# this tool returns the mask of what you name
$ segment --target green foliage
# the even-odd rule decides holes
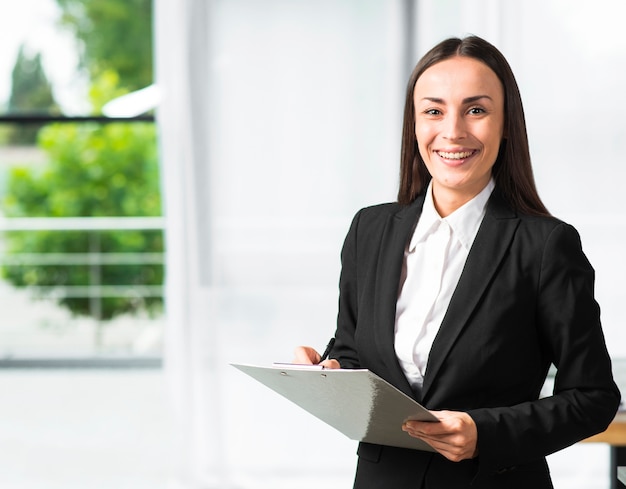
[[[12,88],[7,109],[11,113],[59,113],[59,108],[54,99],[51,86],[44,72],[41,61],[41,54],[37,53],[31,57],[26,54],[23,44],[19,50],[17,59],[12,72]],[[15,144],[34,144],[40,125],[30,125],[12,129],[8,138],[9,142]]]
[[[63,217],[160,216],[161,210],[155,128],[153,124],[119,123],[102,125],[65,123],[46,126],[39,132],[37,144],[47,155],[46,165],[22,165],[12,168],[6,180],[6,195],[2,202],[2,213],[8,217]],[[80,48],[82,66],[87,69],[91,82],[89,95],[95,112],[99,112],[104,104],[114,98],[152,84],[152,0],[56,0],[62,11],[61,24],[74,33]],[[59,253],[67,257],[80,257],[87,253],[163,253],[162,231],[37,231],[5,233],[6,254],[42,254]],[[18,287],[35,287],[44,293],[55,293],[59,287],[101,284],[105,286],[131,285],[141,295],[141,285],[162,285],[164,267],[159,263],[114,265],[24,264],[3,266],[2,275]],[[78,293],[63,297],[58,301],[74,313],[106,320],[125,313],[138,311],[159,312],[162,305],[161,296],[103,297],[100,303]],[[23,66],[15,69],[24,75],[16,86],[30,91],[29,97],[16,93],[14,103],[47,104],[43,91],[35,97],[31,83],[49,87],[42,70],[39,56],[29,61],[22,54]],[[31,62],[30,77],[25,69],[27,61]],[[57,108],[51,101],[48,107]]]
[[[101,112],[102,107],[108,102],[113,99],[119,97],[128,93],[128,89],[121,87],[118,73],[112,70],[105,70],[98,74],[98,76],[93,79],[92,84],[89,90],[89,99],[95,112]]]
[[[19,49],[17,58],[12,73],[12,83],[13,89],[11,93],[8,106],[9,112],[42,111],[58,110],[53,97],[51,86],[44,72],[41,61],[41,54],[37,53],[30,57],[25,53],[24,44]]]
[[[9,174],[7,195],[2,205],[6,217],[38,217],[157,216],[161,214],[155,134],[155,127],[150,124],[127,124],[113,123],[107,125],[85,124],[56,124],[48,126],[40,131],[39,144],[49,157],[49,164],[41,168],[22,166],[13,168]],[[11,232],[6,235],[8,253],[87,253],[95,249],[102,253],[163,252],[162,231],[114,231],[84,232],[46,231],[42,232]],[[3,271],[6,278],[16,286],[38,286],[51,291],[56,287],[67,285],[89,285],[93,271],[89,266],[63,265],[23,265],[5,267]],[[119,285],[161,285],[163,278],[163,267],[159,264],[105,265],[100,270],[102,284]],[[158,311],[162,303],[159,297],[146,298],[111,297],[102,299],[101,319],[110,319],[120,314],[145,308],[149,311]],[[67,297],[59,301],[77,314],[94,314],[92,303],[85,297]]]
[[[152,0],[56,0],[62,11],[61,24],[73,32],[81,44],[81,63],[88,71],[92,79],[99,78],[104,71],[113,71],[119,74],[121,85],[131,91],[146,87],[153,82],[152,22]]]

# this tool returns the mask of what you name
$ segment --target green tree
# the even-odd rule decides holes
[[[127,124],[113,123],[108,125],[90,124],[54,124],[42,129],[39,139],[40,146],[49,156],[49,165],[39,169],[28,166],[15,167],[10,171],[7,196],[2,204],[7,217],[36,217],[159,216],[161,212],[154,125],[148,124]],[[8,253],[98,253],[163,252],[162,231],[114,231],[84,232],[46,231],[42,232],[11,232],[6,235]],[[5,278],[17,286],[37,286],[44,294],[62,286],[92,285],[93,267],[70,265],[24,265],[3,268]],[[110,319],[120,314],[146,309],[153,312],[161,310],[161,297],[104,297],[95,313],[92,302],[88,297],[66,297],[59,300],[75,314],[96,315],[101,319]],[[161,285],[163,277],[163,266],[157,262],[137,265],[104,265],[98,269],[98,280],[105,285],[134,285],[140,293],[142,285]]]
[[[152,0],[56,0],[62,11],[61,24],[73,32],[81,47],[81,62],[83,67],[87,69],[92,79],[98,79],[105,71],[115,71],[119,76],[121,86],[131,91],[146,87],[153,82],[152,13]]]
[[[7,109],[11,113],[59,113],[59,108],[54,98],[51,85],[46,76],[41,61],[41,54],[37,53],[32,56],[26,55],[25,47],[21,44],[12,73],[12,87]],[[10,132],[9,142],[16,144],[34,144],[41,125],[30,125],[19,128],[15,128]]]

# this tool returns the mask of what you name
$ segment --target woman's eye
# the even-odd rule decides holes
[[[424,112],[427,115],[439,115],[442,113],[437,109],[429,109]]]
[[[485,110],[482,108],[478,107],[474,107],[469,110],[469,114],[476,115],[485,113]]]

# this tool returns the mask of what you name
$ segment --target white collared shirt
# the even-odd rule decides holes
[[[397,357],[404,372],[411,385],[418,388],[422,388],[429,353],[460,277],[473,242],[485,214],[487,202],[495,186],[491,179],[486,187],[471,200],[445,218],[441,218],[435,208],[432,195],[432,180],[427,190],[422,212],[410,242],[405,249],[402,273],[396,310],[395,333],[395,349]]]

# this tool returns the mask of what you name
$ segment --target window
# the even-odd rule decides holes
[[[151,1],[30,0],[11,6],[11,15],[0,18],[0,27],[7,35],[0,49],[0,305],[5,313],[0,329],[0,358],[14,363],[30,359],[132,359],[136,362],[152,362],[160,356],[163,294],[163,234],[155,128],[153,115]]]

